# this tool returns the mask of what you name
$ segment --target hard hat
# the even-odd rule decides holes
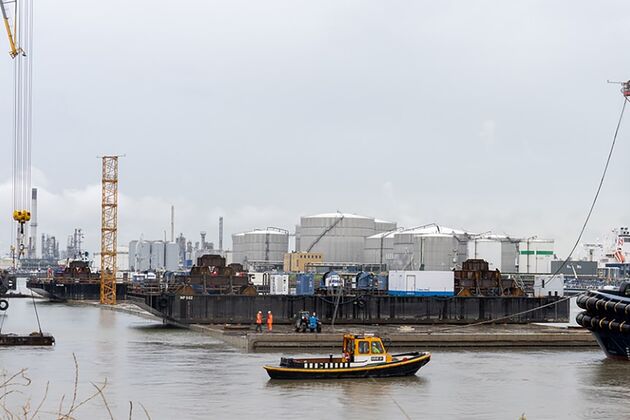
[[[268,313],[271,313],[271,311],[268,311]]]

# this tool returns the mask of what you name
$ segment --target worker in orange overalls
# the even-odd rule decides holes
[[[262,311],[258,311],[257,315],[256,316],[256,332],[261,332],[262,334],[262,328],[263,318]]]
[[[273,316],[271,312],[272,311],[268,311],[267,316],[266,323],[267,321],[268,332],[272,332],[273,324]]]

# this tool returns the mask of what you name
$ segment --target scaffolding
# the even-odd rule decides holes
[[[119,156],[102,156],[102,216],[101,239],[101,266],[100,303],[105,304],[112,305],[116,304],[116,282],[117,260],[117,222],[118,200],[118,160]]]

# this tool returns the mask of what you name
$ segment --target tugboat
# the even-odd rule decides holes
[[[605,290],[589,291],[577,297],[577,305],[585,311],[578,314],[576,318],[577,323],[591,331],[601,348],[609,358],[624,360],[630,360],[630,283],[623,282],[618,290]]]
[[[345,334],[343,338],[343,353],[341,357],[333,357],[332,353],[329,357],[298,359],[281,357],[280,366],[264,366],[271,379],[330,379],[353,378],[374,378],[408,376],[415,375],[420,368],[429,362],[431,355],[427,352],[412,352],[396,354],[389,354],[386,350],[381,339],[371,334],[356,335],[352,334]]]

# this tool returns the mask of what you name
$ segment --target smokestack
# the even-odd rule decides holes
[[[200,233],[201,239],[201,249],[204,250],[206,249],[206,233],[205,231],[201,231]]]
[[[174,209],[174,205],[172,205],[171,208],[171,242],[174,242],[175,240],[174,231],[175,233],[174,226],[174,215],[175,211]]]
[[[31,258],[37,258],[37,204],[37,188],[32,188],[32,196],[31,213],[30,230],[30,242],[29,253]]]
[[[223,217],[219,217],[219,250],[222,251],[223,251]]]

